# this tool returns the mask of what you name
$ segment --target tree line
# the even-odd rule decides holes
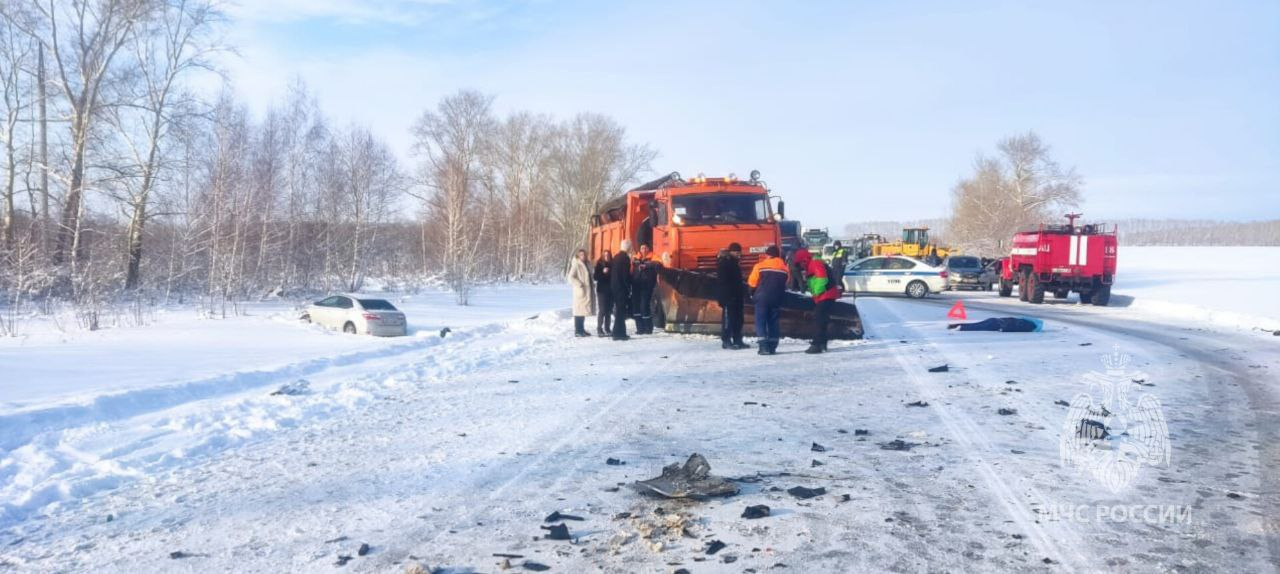
[[[609,117],[584,113],[564,120],[522,111],[499,117],[492,109],[492,96],[462,90],[427,108],[413,125],[414,154],[408,166],[366,125],[333,125],[306,86],[296,81],[283,99],[255,118],[229,86],[214,95],[197,87],[220,74],[215,62],[233,48],[220,41],[227,20],[213,0],[13,0],[0,4],[0,286],[6,321],[0,321],[1,335],[25,309],[66,302],[74,306],[84,328],[96,328],[103,308],[125,301],[140,303],[195,300],[211,313],[233,312],[236,301],[268,295],[359,289],[368,276],[420,284],[443,280],[465,304],[470,286],[479,281],[540,278],[560,271],[572,250],[584,242],[591,211],[646,172],[656,152],[628,140],[625,129]]]

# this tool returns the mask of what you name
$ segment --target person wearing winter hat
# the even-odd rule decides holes
[[[754,266],[748,279],[748,284],[753,290],[752,297],[755,304],[755,324],[759,347],[758,354],[765,355],[775,355],[780,338],[780,317],[781,307],[789,278],[789,274],[786,263],[780,258],[780,249],[776,246],[768,246],[763,259]]]
[[[727,248],[720,251],[717,257],[717,279],[718,283],[717,300],[722,310],[722,348],[736,350],[747,348],[742,336],[745,298],[745,287],[740,263],[741,245],[733,241]]]

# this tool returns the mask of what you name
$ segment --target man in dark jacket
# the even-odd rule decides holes
[[[780,252],[777,246],[770,246],[766,251],[766,256],[754,266],[748,279],[748,284],[753,290],[752,297],[755,304],[755,324],[759,345],[759,354],[771,355],[776,353],[780,337],[780,328],[779,324],[781,307],[789,278],[788,266],[780,257]]]
[[[614,316],[612,328],[612,340],[629,340],[626,330],[626,318],[632,290],[631,259],[628,253],[631,246],[629,240],[622,240],[619,251],[614,256],[609,267],[610,284],[614,306]]]
[[[746,349],[742,334],[744,317],[745,287],[740,265],[741,245],[735,242],[720,252],[717,258],[717,273],[718,285],[717,300],[722,309],[722,349]]]
[[[658,264],[654,259],[647,245],[641,244],[637,255],[633,260],[633,271],[632,292],[633,306],[632,311],[635,322],[637,334],[652,334],[653,330],[652,309],[652,300],[657,281],[657,272]]]

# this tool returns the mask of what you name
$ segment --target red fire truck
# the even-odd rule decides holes
[[[1015,234],[1010,256],[1001,261],[1000,296],[1009,297],[1016,282],[1020,299],[1036,304],[1043,303],[1046,292],[1052,293],[1056,299],[1065,299],[1073,290],[1079,294],[1081,303],[1102,306],[1108,305],[1116,268],[1118,247],[1115,226],[1107,229],[1101,224],[1075,224],[1081,213],[1066,214],[1067,225],[1041,224],[1038,229]]]

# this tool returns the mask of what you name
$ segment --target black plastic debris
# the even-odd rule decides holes
[[[660,476],[646,480],[636,481],[633,486],[641,492],[653,493],[669,498],[702,498],[733,495],[739,492],[738,486],[727,479],[710,474],[710,465],[702,455],[695,453],[682,465],[675,463],[664,467]]]
[[[333,566],[344,566],[354,558],[349,555],[339,555]]]
[[[824,463],[818,460],[815,459],[811,461],[811,467],[816,467],[825,465],[824,464]]]
[[[867,436],[870,434],[869,430],[865,429],[855,429],[854,433],[856,437],[857,436]]]
[[[345,541],[349,539],[349,537],[344,535],[331,539],[325,541],[326,544],[340,542]]]
[[[580,516],[564,514],[558,511],[555,511],[547,516],[544,521],[548,523],[569,520],[581,521],[586,520]]]
[[[626,519],[631,517],[633,513],[626,511],[615,514],[613,517],[615,519]]]
[[[908,407],[926,407],[930,404],[925,401],[916,401],[905,405]]]
[[[827,448],[813,441],[811,448],[811,452],[826,452]]]
[[[848,431],[844,429],[839,429],[836,431],[840,434],[848,434]]]
[[[551,540],[571,540],[571,536],[567,525],[563,524],[556,524],[549,526],[542,526],[541,528],[548,531],[548,534],[544,538]]]
[[[1016,449],[1011,449],[1010,453],[1018,455],[1025,454],[1025,451],[1020,450]]]
[[[950,367],[946,364],[943,365],[931,368],[928,369],[928,372],[933,373],[948,372]]]
[[[451,331],[452,330],[448,327],[443,327],[439,332],[439,337],[441,338],[445,338]]]
[[[1069,405],[1071,404],[1064,400],[1056,400],[1054,404],[1062,406],[1071,406]]]
[[[1076,432],[1078,438],[1093,440],[1105,439],[1110,436],[1108,431],[1105,425],[1098,421],[1090,419],[1081,419],[1077,426]]]
[[[614,466],[618,466],[625,465],[626,462],[616,458],[607,458],[606,465]]]
[[[704,553],[708,555],[713,555],[723,549],[727,547],[727,544],[719,540],[711,540],[708,544]]]
[[[826,494],[826,491],[824,487],[812,488],[797,486],[786,490],[786,492],[799,499],[809,499]]]
[[[532,561],[526,561],[522,563],[522,568],[526,570],[532,571],[539,572],[550,570],[550,566],[536,562]]]
[[[361,543],[356,552],[357,556],[363,556],[367,555],[370,551],[370,546],[366,543]]]
[[[726,555],[722,557],[722,562],[726,564],[730,564],[737,561],[738,557],[734,555]]]
[[[766,505],[753,505],[746,507],[741,517],[747,519],[757,519],[770,516],[771,508]]]
[[[183,551],[174,551],[169,553],[169,558],[177,560],[182,559],[198,557],[207,556],[203,554],[190,553]]]
[[[1227,497],[1233,499],[1240,499],[1244,497],[1240,494],[1235,492],[1230,492],[1226,494]]]
[[[851,501],[851,495],[849,494],[842,494],[839,500],[839,502],[847,502]]]
[[[1000,408],[997,412],[999,415],[1004,416],[1016,415],[1018,410],[1010,408]]]
[[[880,448],[883,450],[904,451],[908,451],[917,446],[919,446],[919,443],[915,443],[904,441],[900,439],[895,439],[895,440],[880,444]]]
[[[1007,380],[1006,379],[1005,384],[1011,385],[1015,385],[1019,383],[1018,382],[1014,380]]]
[[[496,557],[510,559],[517,559],[525,557],[520,554],[504,553],[494,553],[493,556]]]

